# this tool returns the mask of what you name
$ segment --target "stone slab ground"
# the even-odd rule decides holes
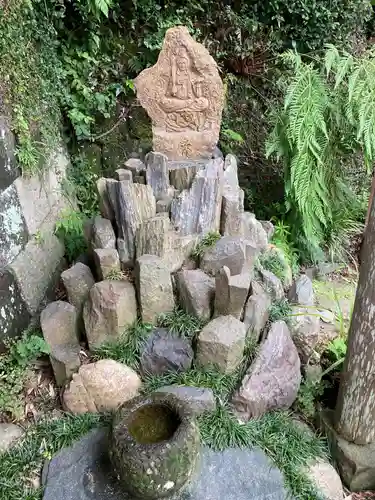
[[[274,467],[265,454],[260,449],[228,449],[222,452],[216,452],[204,447],[202,447],[200,469],[191,484],[173,500],[217,500],[221,498],[227,500],[287,500],[291,499],[284,487],[282,473]],[[45,464],[42,478],[45,488],[43,500],[133,500],[121,491],[111,473],[110,465],[106,455],[108,431],[101,429],[92,431],[72,446],[61,451],[49,462]]]

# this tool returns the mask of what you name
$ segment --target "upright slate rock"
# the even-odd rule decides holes
[[[320,316],[318,310],[310,307],[296,306],[292,306],[293,321],[291,326],[291,330],[293,341],[297,348],[302,363],[306,363],[311,359],[317,362],[320,360],[320,355],[318,351],[322,351],[327,343],[331,340],[332,336],[329,332],[325,333],[325,331],[320,329]],[[333,337],[336,335],[333,332]]]
[[[41,327],[44,338],[50,349],[50,359],[57,385],[62,386],[80,366],[80,359],[79,357],[80,347],[78,339],[78,314],[76,308],[67,302],[57,301],[49,304],[42,312],[40,318]]]
[[[124,168],[132,172],[133,176],[140,176],[138,175],[145,171],[146,167],[144,163],[138,158],[130,158],[124,163]]]
[[[15,154],[15,141],[14,136],[11,130],[10,120],[6,116],[0,115],[0,193],[9,187],[19,174],[16,163]]]
[[[181,308],[190,314],[204,320],[208,320],[212,317],[213,306],[215,295],[215,283],[214,279],[206,274],[202,270],[199,269],[195,270],[183,270],[176,274],[176,281]]]
[[[0,268],[4,267],[11,263],[24,248],[28,240],[28,233],[27,229],[18,197],[16,188],[13,183],[3,191],[0,190]]]
[[[225,158],[223,181],[223,194],[221,216],[221,233],[225,236],[235,236],[242,235],[242,218],[244,210],[244,191],[239,187],[237,167],[237,163],[236,158],[230,154]]]
[[[214,313],[215,317],[220,316],[225,316],[230,315],[239,320],[242,318],[244,306],[248,296],[252,275],[249,273],[242,273],[237,275],[231,276],[230,270],[225,265],[216,275],[215,283],[216,287],[215,298]]]
[[[297,396],[301,381],[300,362],[296,348],[291,338],[289,330],[285,322],[280,321],[273,324],[266,339],[262,344],[256,358],[251,365],[239,389],[231,400],[235,410],[241,420],[246,421],[254,417],[259,417],[271,410],[286,409],[292,405]]]
[[[182,191],[178,197],[172,200],[171,213],[171,220],[174,228],[182,235],[201,234],[205,234],[211,231],[218,231],[220,226],[220,218],[222,198],[223,166],[223,161],[219,158],[217,159],[209,160],[205,167],[201,168],[197,173],[190,189]]]
[[[198,171],[205,166],[206,162],[204,161],[195,161],[182,160],[178,161],[169,161],[168,164],[170,184],[178,191],[180,192],[186,189],[190,189],[194,179]]]
[[[116,340],[124,333],[125,329],[133,323],[137,318],[137,307],[135,291],[133,286],[130,282],[124,281],[110,281],[106,280],[95,284],[90,291],[89,297],[85,305],[83,314],[87,339],[90,349],[98,346],[107,341]]]
[[[238,236],[233,237],[229,236],[221,238],[211,247],[206,250],[201,259],[200,266],[203,271],[214,276],[225,266],[229,269],[231,275],[241,274],[243,272],[252,272],[254,264],[259,253],[259,251],[243,238]]]
[[[79,355],[81,350],[80,345],[76,344],[66,344],[64,345],[58,345],[51,347],[50,360],[54,374],[57,386],[61,387],[72,377],[75,372],[77,372],[81,364]]]
[[[242,215],[242,232],[243,236],[261,251],[267,249],[268,243],[268,238],[267,233],[263,227],[261,222],[255,219],[255,214],[248,212],[244,212]]]
[[[258,283],[254,282],[252,284],[252,294],[248,299],[245,308],[243,321],[247,329],[248,335],[258,341],[261,333],[265,326],[269,318],[269,309],[272,302],[270,297]]]
[[[146,157],[146,180],[147,184],[151,186],[156,200],[159,200],[169,195],[168,194],[170,185],[169,184],[168,158],[163,154],[155,152],[149,152]]]
[[[62,272],[61,277],[67,293],[69,302],[75,307],[80,316],[82,313],[83,307],[88,297],[90,289],[94,286],[95,282],[94,278],[89,267],[81,262],[79,262],[68,269]]]
[[[78,344],[78,316],[76,308],[67,302],[61,301],[56,301],[49,304],[42,312],[40,318],[41,329],[45,340],[49,346],[72,344],[70,345]]]
[[[304,275],[299,276],[292,286],[289,292],[288,297],[292,303],[297,304],[304,306],[314,306],[314,294],[313,285],[311,279],[307,275],[303,274]]]
[[[169,217],[167,213],[160,213],[155,216],[143,222],[138,228],[136,234],[136,254],[137,258],[143,255],[156,255],[163,259],[166,264],[169,268],[171,273],[180,269],[184,262],[189,256],[196,242],[196,237],[188,235],[182,236],[172,229]]]
[[[116,249],[107,248],[109,249],[98,249],[94,250],[94,258],[96,266],[97,275],[99,278],[99,280],[104,280],[108,278],[112,272],[120,272],[120,262],[119,255]]]
[[[31,318],[29,311],[20,291],[17,281],[12,273],[9,270],[5,269],[0,271],[0,347],[1,345],[1,340],[11,336],[16,336],[22,333],[27,327]]]
[[[265,289],[267,293],[269,293],[272,298],[278,300],[282,300],[285,296],[284,289],[281,280],[271,272],[265,269],[261,268],[260,267],[259,271]]]
[[[170,269],[164,260],[157,256],[151,255],[143,255],[137,260],[136,267],[137,289],[142,320],[145,322],[155,324],[159,315],[163,313],[167,313],[173,311],[174,307],[174,300]]]
[[[155,216],[145,221],[137,228],[136,237],[136,257],[138,258],[145,254],[150,255],[155,255],[163,258],[170,248],[169,235],[171,228],[170,220],[167,213],[160,213]]]
[[[146,220],[156,215],[156,201],[151,186],[139,184],[134,184],[127,181],[119,181],[111,180],[107,182],[107,188],[111,204],[115,214],[118,232],[118,236],[121,241],[121,262],[125,265],[128,263],[130,265],[134,264],[135,254],[135,241],[137,228]]]
[[[115,214],[112,206],[110,202],[107,186],[108,179],[102,177],[98,179],[96,184],[99,202],[99,209],[102,217],[111,221],[115,221]]]
[[[246,329],[243,323],[231,316],[221,316],[213,320],[204,327],[200,333],[197,342],[196,364],[199,366],[205,367],[216,366],[221,373],[231,373],[238,367],[241,362],[245,345]]]
[[[133,180],[133,172],[130,170],[125,170],[127,169],[120,168],[115,171],[116,180],[121,181],[127,181],[132,182]]]
[[[93,248],[98,249],[116,249],[116,239],[114,231],[110,220],[98,216],[94,219],[92,231],[93,235],[92,244]]]
[[[172,371],[181,372],[190,369],[194,355],[191,344],[187,339],[178,337],[172,334],[166,329],[160,328],[156,328],[149,337],[141,356],[140,363],[140,367],[143,374],[161,375]]]

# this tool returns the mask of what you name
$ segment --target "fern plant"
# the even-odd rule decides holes
[[[65,253],[69,262],[71,262],[81,254],[87,250],[87,244],[84,235],[83,224],[84,226],[84,215],[80,212],[71,209],[71,210],[68,209],[63,211],[60,217],[56,222],[55,229],[55,234],[63,243],[65,247]]]
[[[354,204],[355,197],[346,179],[345,162],[356,153],[361,152],[367,165],[371,165],[375,154],[375,68],[372,50],[356,58],[345,51],[341,53],[331,44],[327,49],[324,61],[314,60],[305,61],[299,54],[291,50],[282,55],[282,60],[292,68],[291,76],[286,84],[283,108],[275,111],[271,117],[274,126],[266,145],[266,156],[275,155],[283,161],[285,169],[285,197],[289,221],[294,230],[295,241],[300,244],[302,238],[310,256],[317,255],[331,233],[335,236],[336,251],[340,252],[345,239],[361,226],[348,221],[348,208]],[[346,220],[340,236],[333,231],[341,212],[345,212]]]

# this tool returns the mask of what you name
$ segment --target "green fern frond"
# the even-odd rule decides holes
[[[337,49],[334,45],[330,44],[326,44],[327,50],[325,56],[325,64],[326,76],[328,77],[330,73],[332,68],[335,64],[339,57],[339,53]]]
[[[344,56],[340,58],[337,68],[335,84],[335,88],[336,90],[347,76],[353,65],[353,57],[349,54],[346,56]]]

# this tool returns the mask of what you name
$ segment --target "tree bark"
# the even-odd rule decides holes
[[[362,445],[375,442],[375,198],[372,198],[372,202],[362,248],[362,258],[358,285],[348,339],[348,350],[344,364],[335,416],[336,431],[348,441]]]
[[[371,211],[372,203],[375,193],[375,170],[374,170],[372,178],[372,180],[370,192],[368,207],[367,214],[366,213],[365,228],[366,228],[368,224]]]

